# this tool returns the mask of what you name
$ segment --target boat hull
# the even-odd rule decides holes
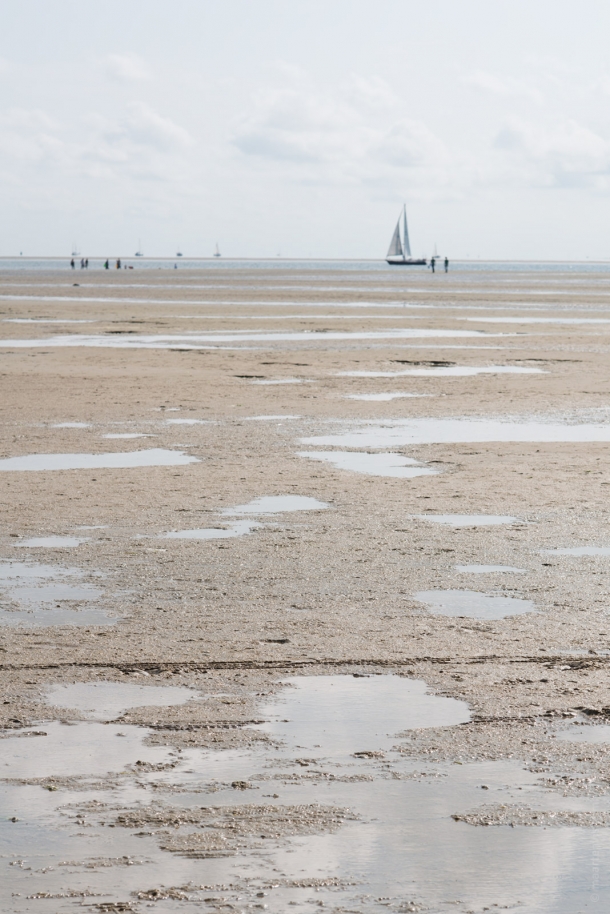
[[[426,266],[428,262],[424,259],[420,259],[408,258],[409,259],[398,258],[396,259],[386,258],[386,262],[390,265],[399,266]]]

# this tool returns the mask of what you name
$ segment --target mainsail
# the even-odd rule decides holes
[[[411,252],[408,232],[406,212],[406,204],[403,211],[404,229],[404,254],[405,258],[411,258]]]
[[[386,257],[403,256],[403,249],[400,234],[400,216],[399,218]],[[408,238],[407,243],[408,245]]]

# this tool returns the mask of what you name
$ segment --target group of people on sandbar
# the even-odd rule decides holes
[[[80,269],[88,269],[89,265],[89,261],[88,258],[82,258],[80,261]],[[122,269],[122,264],[120,258],[116,260],[116,269]],[[110,260],[106,259],[103,265],[107,271],[110,267]],[[71,269],[76,269],[76,263],[73,257],[70,262]]]
[[[434,255],[430,260],[430,267],[432,272],[435,273],[436,265],[436,259],[437,259]],[[444,257],[444,272],[448,274],[449,265],[449,261],[447,257]]]

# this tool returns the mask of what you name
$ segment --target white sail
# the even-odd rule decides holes
[[[404,258],[411,258],[411,252],[408,232],[406,212],[406,204],[403,211],[404,229]]]
[[[400,235],[400,217],[399,217],[386,257],[403,256],[403,250]]]

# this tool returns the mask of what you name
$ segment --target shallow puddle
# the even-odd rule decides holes
[[[346,399],[375,402],[380,402],[389,401],[400,398],[417,398],[430,395],[414,393],[404,393],[396,392],[394,393],[366,394],[354,394],[346,395]]]
[[[168,707],[182,704],[199,697],[198,693],[187,688],[170,686],[146,686],[125,682],[82,682],[78,683],[54,685],[47,689],[44,699],[49,705],[78,711],[89,718],[104,721],[111,721],[128,709],[146,707]]]
[[[485,526],[511,524],[518,522],[523,523],[516,517],[512,516],[490,515],[467,515],[449,514],[441,515],[424,514],[422,515],[411,515],[416,519],[456,527],[464,527]]]
[[[462,573],[473,573],[477,574],[494,573],[503,573],[522,574],[526,573],[526,570],[511,566],[497,565],[457,565],[456,570]]]
[[[610,556],[610,547],[584,546],[574,547],[547,550],[542,550],[541,554],[552,555],[588,556]]]
[[[83,575],[78,568],[59,568],[55,566],[10,561],[0,563],[0,592],[6,604],[0,610],[0,625],[21,625],[47,627],[57,625],[104,625],[116,623],[116,618],[110,617],[105,611],[82,604],[97,600],[102,596],[102,590],[89,583],[80,581]]]
[[[278,701],[264,708],[262,713],[271,720],[261,728],[283,742],[290,751],[305,750],[317,757],[351,756],[355,752],[388,751],[397,741],[397,735],[402,731],[424,727],[440,727],[456,725],[470,721],[470,712],[465,702],[430,694],[425,682],[391,675],[367,676],[332,675],[326,676],[296,677],[286,680],[288,687]]]
[[[151,436],[143,433],[110,433],[102,436],[105,439],[122,439],[124,440],[142,438]]]
[[[23,730],[5,731],[0,743],[2,754],[0,762],[0,778],[34,778],[86,776],[101,776],[113,772],[121,772],[127,764],[132,764],[138,759],[155,764],[167,760],[168,752],[166,748],[148,747],[143,743],[150,731],[136,726],[90,722],[71,722],[51,721],[39,723],[36,727]]]
[[[202,528],[168,532],[162,535],[163,538],[170,539],[182,539],[207,540],[231,538],[249,534],[253,530],[261,526],[261,525],[255,522],[245,521],[237,521],[232,523],[226,528]]]
[[[574,724],[567,729],[557,733],[557,738],[568,742],[603,744],[610,743],[610,725],[606,724],[584,724]]]
[[[492,620],[536,611],[535,605],[532,601],[511,597],[489,595],[474,591],[450,590],[424,591],[414,594],[415,599],[426,604],[430,611],[435,614],[453,617],[465,617]]]
[[[338,469],[352,471],[369,475],[402,478],[412,478],[423,476],[437,475],[438,471],[421,465],[418,461],[398,454],[390,453],[378,453],[374,454],[358,452],[332,451],[320,452],[300,452],[298,456],[314,460],[327,462]]]
[[[504,333],[492,333],[476,330],[408,328],[395,328],[382,331],[326,331],[322,330],[283,332],[228,332],[173,334],[153,334],[149,335],[131,334],[92,335],[74,334],[35,339],[0,339],[0,348],[79,347],[137,349],[169,349],[174,348],[189,349],[210,348],[210,344],[260,342],[270,343],[279,342],[314,343],[330,341],[354,341],[391,339],[478,338],[486,339],[513,335]]]
[[[265,516],[286,513],[326,509],[329,505],[314,498],[302,496],[286,495],[282,496],[263,496],[246,504],[224,509],[220,512],[223,516],[235,516],[252,515]],[[161,538],[170,539],[209,540],[232,538],[246,535],[263,525],[257,521],[237,520],[230,523],[225,527],[216,527],[179,530],[161,534]]]
[[[428,693],[425,683],[394,675],[291,677],[282,692],[259,710],[268,720],[262,727],[279,745],[228,751],[186,749],[178,752],[144,745],[148,730],[114,723],[40,724],[41,737],[16,731],[3,741],[4,777],[16,780],[0,786],[0,867],[5,867],[0,885],[1,909],[20,914],[57,914],[84,905],[108,911],[154,909],[161,914],[187,909],[218,911],[268,910],[274,914],[304,914],[314,906],[357,914],[419,911],[462,914],[500,908],[531,914],[569,914],[582,910],[605,914],[610,898],[610,886],[596,875],[610,852],[608,829],[477,827],[452,818],[494,804],[503,809],[519,803],[549,810],[607,809],[608,799],[563,798],[536,785],[537,777],[515,760],[454,765],[424,761],[395,751],[414,728],[459,726],[471,719],[466,703]],[[18,784],[21,779],[58,778],[56,785],[45,783]],[[72,776],[87,779],[78,787],[65,781]],[[110,782],[94,781],[113,771]]]
[[[196,458],[188,455],[181,451],[158,449],[150,449],[133,452],[94,454],[69,453],[57,454],[36,454],[0,459],[0,471],[48,471],[82,469],[107,469],[185,465],[200,461]]]
[[[22,324],[34,323],[43,324],[75,324],[92,323],[96,321],[87,319],[57,319],[35,318],[4,318],[1,322],[6,322]]]
[[[192,426],[196,425],[209,424],[209,420],[198,419],[194,418],[171,418],[165,420],[167,424],[176,425],[183,425]]]
[[[370,448],[374,449],[422,444],[439,444],[503,442],[558,443],[610,442],[610,424],[541,422],[526,420],[522,421],[486,419],[454,418],[441,419],[424,418],[386,421],[381,424],[359,425],[344,433],[311,437],[301,439],[302,444],[348,448]]]
[[[312,383],[312,381],[308,379],[290,378],[286,378],[284,379],[262,379],[252,380],[251,383],[255,385],[269,386],[272,385],[286,385],[306,383]]]
[[[89,540],[85,537],[76,537],[60,535],[39,537],[32,537],[12,544],[16,547],[41,548],[50,548],[57,549],[74,548]]]
[[[65,422],[63,423],[55,424],[51,426],[52,428],[63,429],[84,429],[92,427],[90,423],[82,422]]]
[[[326,509],[330,505],[311,497],[292,495],[283,495],[281,496],[266,496],[260,497],[246,504],[224,509],[222,513],[226,515],[237,515],[252,514],[257,515],[295,512]]]
[[[254,416],[240,417],[239,421],[274,421],[293,420],[297,420],[302,417],[298,415],[291,415],[287,414],[285,415],[268,415]]]
[[[484,367],[466,366],[445,366],[407,369],[396,371],[360,371],[340,372],[338,376],[359,377],[378,377],[389,378],[405,376],[424,377],[468,377],[483,374],[521,374],[544,373],[543,369],[514,366],[504,366],[493,365]]]

